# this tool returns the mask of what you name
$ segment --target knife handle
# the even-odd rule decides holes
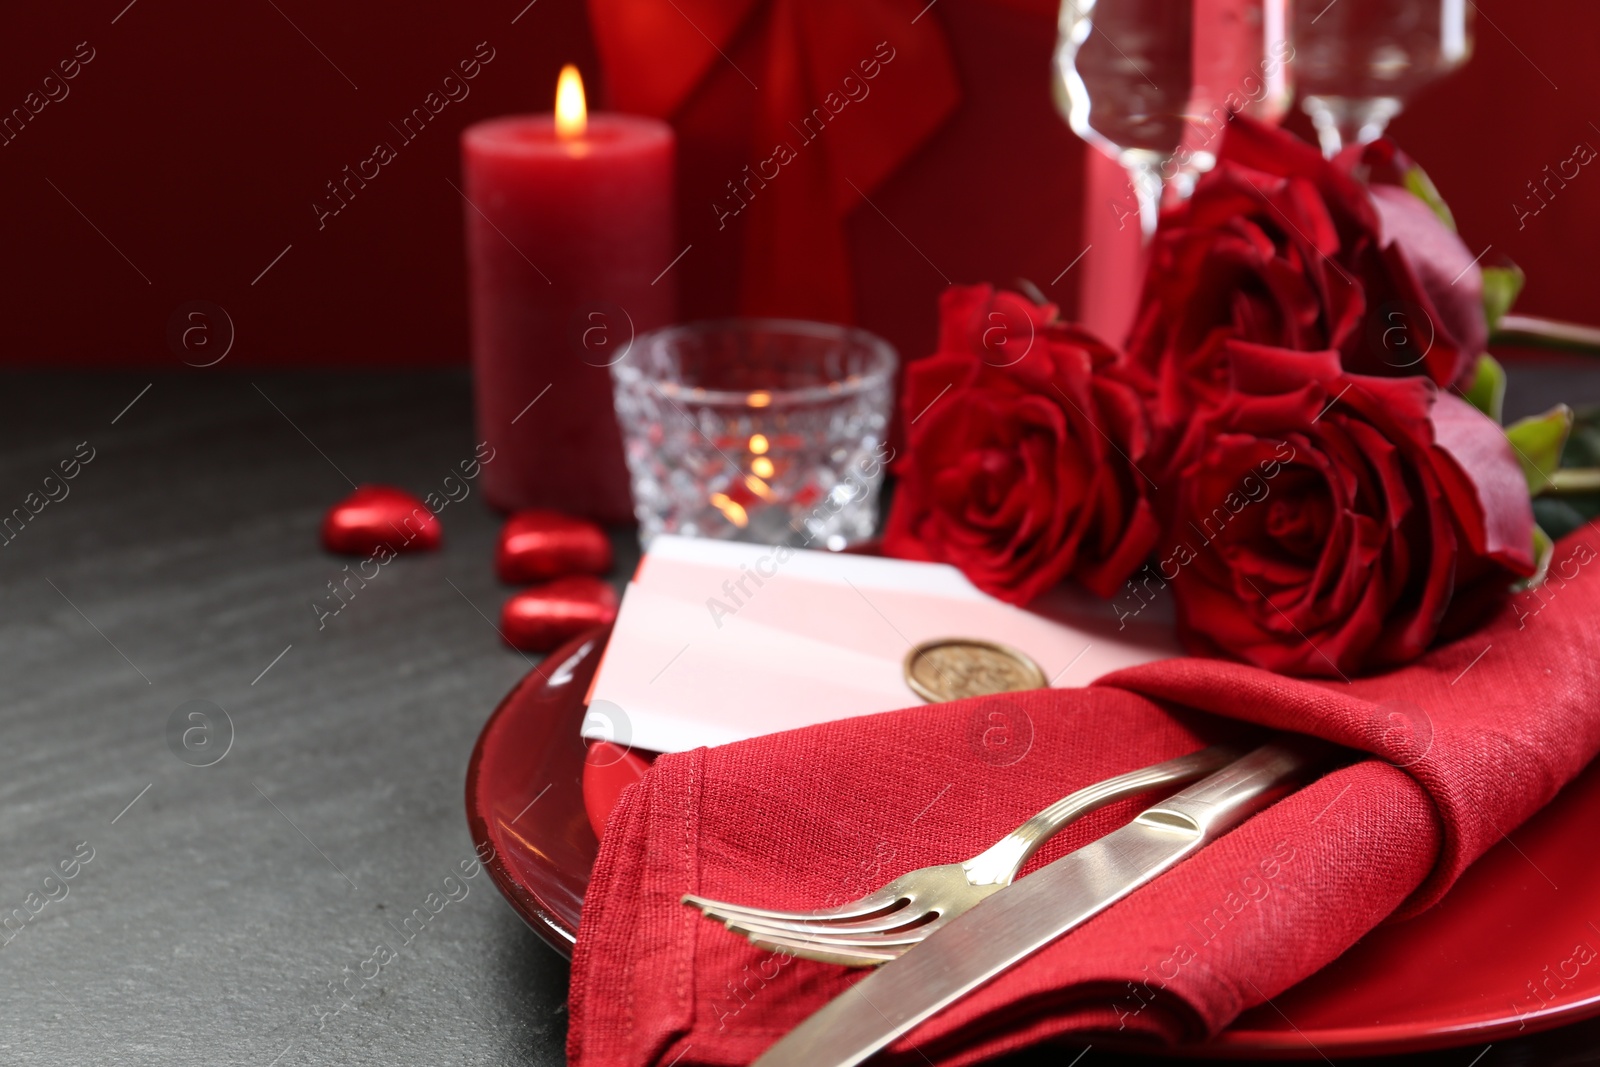
[[[1283,736],[1258,748],[1219,771],[1140,813],[1133,821],[1160,829],[1194,836],[1204,842],[1221,835],[1296,789],[1301,782],[1333,759],[1334,747],[1312,738]]]

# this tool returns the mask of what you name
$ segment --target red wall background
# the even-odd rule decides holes
[[[407,0],[351,0],[336,7],[303,1],[89,0],[13,12],[0,45],[0,114],[10,113],[85,41],[95,57],[0,152],[0,363],[39,366],[178,366],[168,343],[169,320],[184,303],[201,299],[225,308],[237,331],[228,366],[452,365],[465,362],[467,346],[457,152],[459,129],[489,114],[548,109],[559,64],[578,62],[595,97],[601,84],[582,0],[501,0],[455,5]],[[933,299],[945,282],[922,255],[955,280],[1051,279],[1081,248],[1082,147],[1053,113],[1046,88],[1054,25],[992,0],[942,0],[932,11],[956,43],[964,106],[873,199],[884,214],[908,227],[920,253],[865,204],[849,220],[863,320],[917,356],[931,339]],[[1600,323],[1590,251],[1600,245],[1600,170],[1586,169],[1520,229],[1515,204],[1581,141],[1600,148],[1600,68],[1591,53],[1600,33],[1600,5],[1477,0],[1476,53],[1467,69],[1421,96],[1391,131],[1431,172],[1453,207],[1467,244],[1515,259],[1531,277],[1519,310]],[[483,41],[494,51],[464,100],[450,105],[322,229],[312,206],[345,166],[356,163]],[[683,262],[686,315],[729,311],[732,241]],[[721,179],[687,173],[680,194],[686,205],[709,203]],[[1073,311],[1071,281],[1048,292]]]

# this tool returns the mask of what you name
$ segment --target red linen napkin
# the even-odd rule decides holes
[[[1094,781],[1229,737],[1250,739],[1253,724],[1314,734],[1379,756],[1345,766],[1276,805],[896,1043],[882,1062],[966,1064],[1056,1036],[1123,1031],[1170,1041],[1200,1039],[1328,963],[1379,921],[1431,906],[1473,860],[1547,802],[1600,748],[1600,581],[1593,526],[1558,544],[1547,587],[1516,599],[1491,624],[1399,671],[1355,682],[1300,682],[1241,665],[1194,659],[1171,660],[1118,672],[1093,687],[988,697],[866,717],[661,758],[613,811],[587,898],[571,977],[569,1057],[575,1067],[746,1064],[857,977],[859,972],[762,951],[677,903],[683,893],[782,907],[811,907],[850,900],[915,867],[967,858],[1056,798]],[[1033,862],[1046,862],[1124,823],[1149,797],[1097,812],[1067,830]]]

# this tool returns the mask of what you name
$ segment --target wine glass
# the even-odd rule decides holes
[[[1461,0],[1294,0],[1292,38],[1302,107],[1315,125],[1324,154],[1331,157],[1348,144],[1362,144],[1378,138],[1412,93],[1463,65],[1472,51],[1470,3]]]
[[[1233,114],[1243,113],[1260,121],[1277,125],[1289,111],[1293,95],[1289,79],[1288,0],[1193,0],[1193,78],[1185,136],[1176,158],[1180,192],[1186,195],[1194,178],[1214,166],[1222,130]]]
[[[1290,101],[1286,64],[1291,53],[1286,36],[1287,0],[1062,0],[1055,64],[1056,104],[1076,134],[1120,163],[1128,173],[1138,204],[1142,233],[1147,241],[1154,233],[1164,189],[1187,196],[1196,177],[1215,163],[1217,141],[1231,116],[1242,111],[1271,122],[1282,117]]]

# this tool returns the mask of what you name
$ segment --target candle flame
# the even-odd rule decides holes
[[[769,479],[774,476],[775,466],[771,459],[765,456],[758,456],[753,459],[751,467],[753,473],[761,478]]]
[[[584,136],[587,124],[587,110],[584,90],[580,74],[574,65],[568,64],[562,68],[558,80],[555,107],[555,126],[558,137],[565,140]]]
[[[766,453],[769,447],[769,442],[766,436],[760,433],[756,433],[749,438],[748,447],[750,452],[754,454],[759,455]]]

